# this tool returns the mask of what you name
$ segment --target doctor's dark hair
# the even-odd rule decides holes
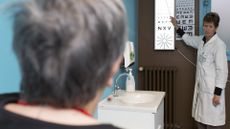
[[[214,25],[216,29],[219,25],[220,18],[218,14],[214,12],[210,12],[206,14],[203,19],[203,24],[204,22],[213,23]]]
[[[18,59],[20,66],[22,79],[21,82],[21,98],[30,103],[43,104],[47,104],[61,108],[71,108],[77,106],[84,106],[94,98],[98,90],[105,87],[105,83],[111,74],[112,66],[122,55],[124,48],[125,41],[127,40],[126,13],[122,0],[30,0],[17,5],[17,12],[15,13],[14,26],[14,32],[13,47]]]

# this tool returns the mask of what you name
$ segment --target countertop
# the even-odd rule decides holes
[[[126,103],[121,100],[123,95],[128,92],[123,91],[119,91],[118,96],[119,97],[115,97],[112,95],[110,95],[98,103],[98,108],[108,110],[118,110],[131,111],[146,112],[157,113],[158,108],[163,101],[165,94],[165,92],[157,91],[136,91],[133,93],[138,93],[143,94],[152,95],[154,96],[149,99],[151,100],[145,103]],[[128,93],[130,93],[129,91]]]

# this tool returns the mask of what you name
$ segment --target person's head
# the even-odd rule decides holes
[[[206,37],[212,37],[215,33],[219,25],[220,18],[218,14],[214,12],[210,12],[206,14],[203,19],[203,29]]]
[[[30,0],[19,5],[19,8],[15,14],[13,47],[18,58],[20,65],[22,78],[21,85],[21,98],[30,103],[43,104],[48,104],[56,107],[65,108],[71,108],[77,106],[84,106],[94,98],[98,90],[101,90],[112,83],[111,80],[113,75],[116,71],[124,49],[124,45],[127,37],[126,14],[122,0]]]

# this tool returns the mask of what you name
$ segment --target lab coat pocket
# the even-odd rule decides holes
[[[201,58],[203,66],[204,65],[208,65],[213,64],[214,60],[214,55],[213,57],[212,53],[206,52],[208,53],[203,53],[200,58]]]

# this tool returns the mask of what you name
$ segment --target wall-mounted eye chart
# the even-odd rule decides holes
[[[174,50],[175,48],[175,41],[174,28],[170,21],[170,16],[174,16],[175,11],[175,5],[174,0],[155,0],[155,18],[154,20],[155,24],[154,49],[157,50]]]
[[[184,33],[186,33],[192,36],[193,35],[195,34],[195,1],[193,0],[176,0],[176,17],[178,26],[186,32]],[[178,34],[176,37],[176,40],[181,40],[181,38]]]

